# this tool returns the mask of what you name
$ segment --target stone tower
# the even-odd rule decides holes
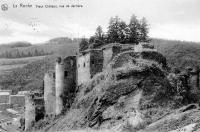
[[[26,95],[25,96],[25,131],[33,125],[35,121],[35,106],[34,99],[34,95],[28,94]]]
[[[88,81],[92,78],[98,73],[102,71],[103,67],[103,51],[100,49],[91,49],[93,50],[88,50],[81,53],[77,59],[77,72],[78,70],[77,77],[78,85],[80,85]]]
[[[57,115],[61,113],[63,109],[63,104],[62,95],[64,88],[64,64],[61,58],[59,58],[61,57],[57,58],[55,69],[55,93],[56,97],[55,95],[56,99],[55,112],[56,116]]]
[[[47,72],[49,73],[45,73],[44,80],[44,95],[45,109],[46,115],[54,115],[55,113],[55,99],[56,101],[55,96],[55,73],[53,72]]]

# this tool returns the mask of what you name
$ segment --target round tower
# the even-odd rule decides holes
[[[56,101],[56,109],[55,111],[56,115],[60,114],[63,109],[63,104],[62,95],[64,88],[64,65],[62,60],[59,56],[59,58],[57,58],[55,69],[55,85]]]
[[[35,121],[35,106],[34,99],[34,95],[28,94],[26,95],[25,96],[25,131],[33,125]]]

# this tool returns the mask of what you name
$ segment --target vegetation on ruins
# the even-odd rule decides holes
[[[95,34],[88,39],[84,38],[82,40],[80,44],[80,49],[78,50],[82,51],[88,48],[96,48],[100,47],[109,43],[116,43],[127,44],[125,43],[133,44],[137,44],[140,42],[150,42],[150,38],[148,36],[149,26],[147,22],[146,18],[139,19],[134,15],[133,14],[128,25],[127,23],[117,16],[113,17],[110,18],[108,29],[107,32],[103,32],[102,27],[100,26],[97,27]]]

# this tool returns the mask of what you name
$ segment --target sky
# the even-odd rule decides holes
[[[200,42],[200,0],[1,0],[0,5],[4,4],[8,4],[8,10],[4,11],[0,8],[0,43],[7,43],[17,41],[27,41],[33,43],[40,43],[56,37],[69,37],[73,38],[80,37],[88,37],[94,34],[95,30],[98,25],[102,26],[104,31],[107,31],[108,24],[111,17],[118,15],[118,16],[129,24],[130,18],[134,13],[139,18],[145,17],[149,24],[149,37],[168,39],[173,40],[182,40],[189,41]],[[62,5],[73,4],[77,4],[84,6],[81,8],[36,8],[35,5]],[[24,8],[20,7],[20,4],[29,4],[34,6],[31,8]],[[18,8],[13,8],[13,4],[18,6]]]

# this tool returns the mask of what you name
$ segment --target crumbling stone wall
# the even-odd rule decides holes
[[[55,101],[56,103],[55,98],[56,100],[55,95],[55,73],[51,72],[47,73],[46,73],[44,77],[44,95],[45,107],[46,115],[50,115],[55,114]]]
[[[96,74],[100,72],[102,72],[103,66],[103,59],[104,61],[103,56],[103,51],[101,50],[96,50],[95,52],[95,50],[91,52],[90,55],[90,63],[89,61],[90,67],[90,78],[91,78]]]
[[[26,130],[32,126],[34,124],[35,120],[35,106],[34,99],[34,95],[30,94],[27,94],[25,97],[25,130]]]
[[[61,113],[67,105],[70,105],[73,99],[73,97],[77,84],[77,61],[76,56],[69,56],[63,59],[61,57],[57,58],[57,59],[55,67],[55,74],[50,72],[45,74],[44,81],[44,100],[46,115],[57,115]]]
[[[103,52],[104,60],[103,65],[104,63],[104,69],[106,66],[110,61],[112,57],[113,51],[112,53],[112,48],[108,48],[110,49],[104,49]]]
[[[57,58],[55,69],[55,77],[56,75],[55,82],[55,86],[56,100],[55,111],[56,115],[60,114],[62,112],[63,108],[63,103],[62,96],[64,88],[64,72],[65,74],[64,69],[65,69],[64,66],[63,60],[61,58]]]
[[[77,59],[77,70],[78,74],[77,72],[78,85],[84,84],[83,83],[88,81],[90,78],[90,53],[86,53],[88,54],[80,55]]]
[[[80,85],[88,81],[97,73],[102,71],[103,67],[103,51],[100,49],[92,49],[94,50],[90,50],[83,53],[77,58],[77,68],[78,85]]]
[[[113,58],[115,56],[119,53],[120,53],[121,47],[119,46],[111,46],[113,47],[109,47],[103,48],[103,67],[105,68],[107,65]]]
[[[62,97],[64,108],[69,107],[72,102],[74,94],[76,89],[77,83],[77,65],[76,56],[69,56],[64,59],[64,88],[63,92]]]

